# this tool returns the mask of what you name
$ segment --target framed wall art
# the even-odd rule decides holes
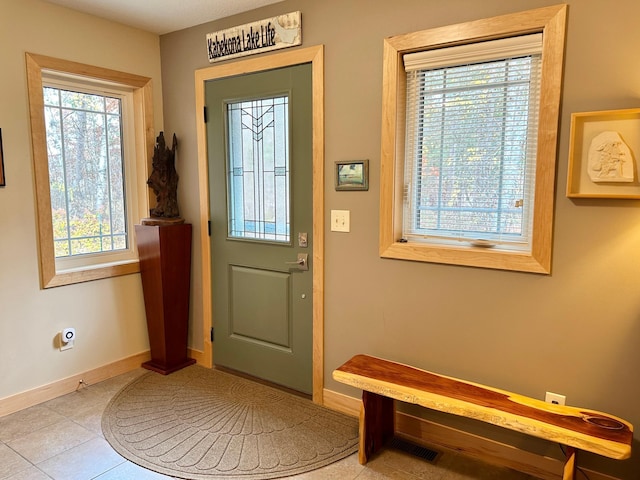
[[[640,181],[638,169],[638,157],[640,153],[640,109],[626,109],[605,111],[572,113],[571,124],[568,174],[567,187],[567,198],[603,198],[640,199]]]
[[[0,127],[0,187],[4,187],[6,184],[4,169],[3,144],[2,146],[2,130]]]
[[[360,190],[368,190],[369,184],[368,180],[369,172],[368,160],[359,160],[357,161],[339,161],[335,162],[335,188],[337,191]]]

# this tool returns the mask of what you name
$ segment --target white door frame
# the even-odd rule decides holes
[[[319,45],[231,62],[196,70],[195,75],[195,87],[200,211],[200,237],[202,256],[202,292],[203,336],[204,350],[201,355],[197,352],[191,352],[201,365],[212,367],[213,346],[209,336],[213,322],[213,314],[211,298],[211,248],[207,225],[209,220],[209,189],[206,124],[204,120],[205,96],[205,81],[306,63],[312,63],[313,139],[313,230],[312,234],[313,290],[313,345],[312,349],[313,403],[323,404],[324,375],[324,123],[324,45]]]

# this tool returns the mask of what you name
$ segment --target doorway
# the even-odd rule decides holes
[[[309,261],[309,252],[312,248],[312,132],[311,65],[308,63],[208,81],[205,86],[211,230],[213,316],[215,320],[214,330],[215,364],[259,378],[307,394],[312,394],[312,279],[313,263]]]
[[[310,307],[312,319],[311,328],[311,391],[314,402],[322,404],[323,378],[323,295],[324,210],[323,206],[324,166],[323,58],[323,46],[316,46],[215,66],[196,71],[196,109],[202,113],[207,102],[206,93],[207,82],[285,68],[309,63],[311,80],[311,162],[312,172],[311,187],[312,222],[310,232],[298,231],[296,225],[292,223],[288,249],[294,252],[294,257],[286,260],[294,263],[301,252],[298,233],[307,233],[311,241],[308,250],[308,265],[314,265],[309,273],[311,278],[311,292],[295,291],[287,287],[287,277],[296,279],[302,276],[296,264],[282,272],[275,272],[275,268],[264,268],[262,273],[252,269],[248,270],[239,261],[225,268],[225,275],[231,279],[231,285],[248,282],[260,287],[265,285],[265,277],[275,276],[281,288],[273,287],[280,292],[289,291],[292,298],[296,296]],[[211,366],[216,363],[217,345],[209,337],[212,325],[218,331],[218,322],[210,293],[215,281],[215,273],[211,267],[212,251],[207,227],[210,217],[209,196],[213,199],[214,193],[209,191],[207,125],[200,115],[198,121],[198,154],[200,198],[202,226],[200,240],[202,251],[202,296],[204,351],[199,361],[205,365]],[[285,328],[281,325],[278,335],[263,328],[268,335],[275,334],[274,343],[282,343]],[[251,309],[244,310],[239,306],[235,313],[241,316],[251,315]],[[263,341],[253,338],[256,333],[252,331],[244,340],[251,339],[254,344]],[[281,345],[282,350],[291,349]],[[228,290],[226,298],[230,298]]]

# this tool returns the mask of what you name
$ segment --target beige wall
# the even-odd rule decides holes
[[[350,209],[352,232],[343,234],[326,231],[325,378],[327,388],[356,396],[356,392],[332,381],[331,371],[354,353],[366,352],[539,398],[548,390],[567,395],[568,403],[606,411],[640,425],[640,218],[638,201],[571,201],[565,197],[570,116],[572,112],[639,107],[640,73],[638,62],[640,4],[635,0],[570,0],[558,165],[552,274],[548,276],[379,259],[377,246],[380,148],[382,39],[387,36],[552,4],[542,0],[454,0],[338,1],[288,0],[259,10],[161,37],[103,21],[35,0],[0,0],[0,115],[8,186],[0,189],[0,399],[127,357],[148,348],[139,275],[46,290],[39,289],[33,180],[24,59],[26,50],[152,77],[154,81],[156,131],[162,130],[164,101],[165,132],[179,136],[180,210],[195,227],[194,238],[199,238],[194,85],[194,69],[206,67],[205,33],[295,10],[302,10],[304,46],[325,44],[326,164],[325,209]],[[371,187],[368,192],[334,192],[330,173],[336,160],[370,158]],[[203,348],[199,244],[194,242],[191,347]],[[640,444],[636,439],[634,459],[625,462],[599,461],[600,469],[633,480],[640,471]],[[79,337],[74,349],[61,353],[53,347],[54,336],[65,326],[75,326]]]
[[[192,222],[198,222],[197,159],[194,102],[194,70],[208,66],[204,34],[295,10],[302,11],[303,46],[325,44],[326,156],[325,208],[351,210],[351,234],[330,232],[326,224],[325,380],[327,388],[354,396],[358,393],[331,380],[331,371],[355,353],[366,352],[443,373],[543,399],[546,390],[567,395],[569,404],[607,411],[640,426],[640,205],[638,201],[589,200],[571,201],[565,196],[571,112],[640,107],[640,70],[638,61],[640,4],[635,0],[570,0],[558,163],[552,272],[550,276],[380,259],[378,255],[378,216],[381,113],[382,39],[388,36],[559,3],[540,0],[505,1],[501,0],[398,0],[391,2],[364,0],[289,0],[249,13],[161,37],[166,131],[176,133],[181,142],[179,171],[185,188],[180,189],[182,213]],[[366,192],[334,192],[332,174],[334,161],[370,158],[370,190]],[[191,345],[202,349],[201,319],[200,247],[195,244]],[[636,439],[634,460],[624,462],[604,461],[600,469],[635,479],[640,471],[640,445]]]
[[[158,36],[74,12],[36,0],[0,0],[0,127],[2,131],[7,186],[0,189],[0,399],[120,360],[149,349],[139,274],[41,291],[39,286],[38,253],[36,238],[35,201],[26,83],[25,52],[32,52],[151,77],[154,81],[155,125],[158,131],[162,125],[162,115],[159,40]],[[65,327],[76,327],[77,341],[73,349],[61,353],[54,345],[54,337]]]

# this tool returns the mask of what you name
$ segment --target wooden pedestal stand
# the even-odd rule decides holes
[[[154,221],[135,226],[138,248],[151,355],[151,360],[142,364],[144,368],[166,375],[192,364],[196,361],[187,357],[187,351],[192,228],[190,224],[168,222],[152,219]]]

